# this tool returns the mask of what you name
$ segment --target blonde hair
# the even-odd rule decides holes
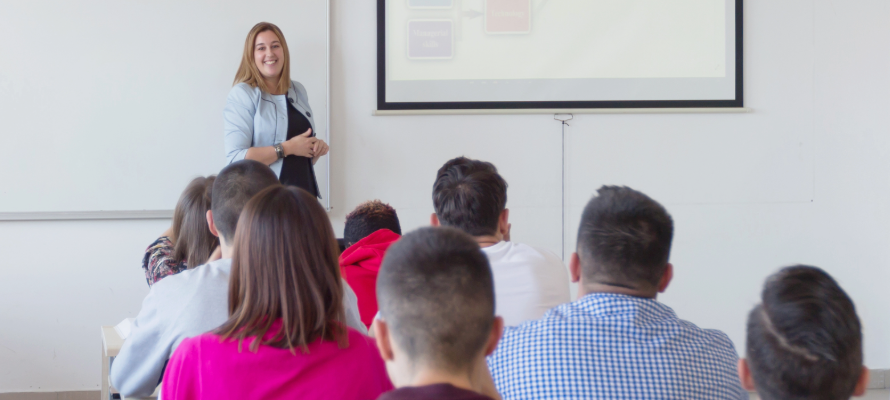
[[[258,87],[262,90],[268,93],[287,93],[291,82],[290,79],[289,52],[287,44],[282,32],[276,25],[266,22],[260,22],[251,29],[246,39],[241,63],[235,77],[233,86],[243,82],[255,88]],[[277,35],[283,50],[283,60],[282,70],[278,80],[277,87],[273,88],[269,87],[256,65],[254,58],[256,37],[261,33],[266,31],[270,31]]]

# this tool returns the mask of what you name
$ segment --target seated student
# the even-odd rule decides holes
[[[747,325],[747,358],[739,361],[739,373],[743,386],[749,390],[756,390],[761,400],[805,399],[822,400],[845,400],[851,397],[864,395],[868,381],[868,370],[863,364],[862,337],[860,323],[853,302],[832,278],[821,269],[807,266],[794,266],[782,269],[767,280],[762,293],[762,302],[750,312]]]
[[[471,236],[453,228],[424,228],[406,235],[391,247],[385,258],[377,284],[381,315],[374,325],[375,335],[380,353],[386,361],[390,377],[398,389],[380,396],[379,400],[443,400],[450,399],[473,400],[498,399],[484,357],[494,351],[503,328],[503,319],[494,315],[495,299],[492,273],[487,259]]]
[[[164,400],[189,399],[373,399],[392,388],[384,364],[373,341],[360,331],[347,327],[342,301],[343,286],[337,263],[338,249],[330,221],[315,197],[304,190],[294,187],[274,186],[259,192],[244,208],[235,237],[227,322],[212,332],[184,340],[173,354],[166,370],[161,394]]]
[[[176,274],[185,270],[191,266],[196,266],[206,263],[219,245],[218,239],[212,235],[208,228],[205,216],[211,206],[211,192],[215,176],[199,177],[192,180],[181,195],[175,208],[171,227],[166,231],[146,249],[142,264],[149,287],[165,277]]]
[[[431,225],[456,227],[473,236],[488,257],[493,271],[497,309],[496,314],[502,316],[506,325],[511,326],[539,318],[550,308],[570,301],[569,279],[565,266],[560,258],[548,251],[509,241],[509,212],[506,208],[507,198],[507,184],[491,163],[459,157],[449,161],[439,169],[433,189],[433,200],[435,212],[431,217]]]
[[[268,166],[255,161],[245,160],[231,163],[221,171],[214,183],[211,210],[207,215],[207,223],[211,232],[220,238],[221,259],[167,278],[154,285],[144,300],[133,329],[111,366],[111,383],[124,397],[146,397],[154,391],[162,377],[167,360],[183,339],[207,332],[221,325],[228,317],[229,279],[232,261],[232,246],[238,220],[244,206],[255,194],[268,187],[280,185],[278,179]],[[344,303],[350,327],[364,328],[359,318],[354,294],[346,285],[344,289]]]
[[[401,229],[396,211],[390,206],[378,200],[373,200],[361,204],[354,210],[346,216],[344,234],[347,248],[339,257],[340,270],[343,277],[355,292],[358,299],[358,306],[362,322],[369,328],[378,309],[376,294],[376,281],[381,262],[385,253],[392,243],[398,240],[401,234]]]
[[[572,255],[570,269],[573,281],[579,283],[579,300],[553,308],[539,320],[506,330],[496,351],[488,360],[496,387],[505,399],[555,398],[690,399],[748,399],[748,395],[742,388],[736,372],[738,355],[727,334],[714,330],[706,330],[678,318],[672,309],[656,300],[656,295],[666,290],[673,276],[673,266],[668,262],[673,232],[672,218],[662,206],[644,194],[626,187],[604,186],[587,205],[582,215],[577,242],[577,252]]]

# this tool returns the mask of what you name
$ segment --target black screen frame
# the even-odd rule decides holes
[[[385,28],[386,0],[377,0],[377,109],[385,111],[406,110],[474,110],[497,109],[586,109],[665,108],[744,108],[743,31],[743,0],[735,0],[736,18],[736,58],[735,100],[676,100],[634,101],[541,101],[493,102],[386,102],[386,72]]]

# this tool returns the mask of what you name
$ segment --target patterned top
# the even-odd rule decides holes
[[[742,387],[736,371],[738,356],[732,343],[726,334],[716,330],[705,330],[678,318],[672,309],[654,300],[616,294],[594,293],[573,302],[554,307],[538,320],[507,328],[495,352],[488,361],[496,387],[505,400],[522,399],[749,399]]]
[[[168,236],[162,236],[155,241],[146,249],[142,263],[142,267],[145,273],[147,283],[150,287],[155,283],[167,276],[173,275],[188,269],[185,260],[179,261],[172,258],[174,249],[174,245]]]

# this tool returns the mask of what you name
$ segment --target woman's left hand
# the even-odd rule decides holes
[[[319,158],[325,155],[329,152],[329,147],[325,141],[318,139],[315,143],[313,147],[313,152],[314,156],[312,159],[313,165],[317,162]]]

